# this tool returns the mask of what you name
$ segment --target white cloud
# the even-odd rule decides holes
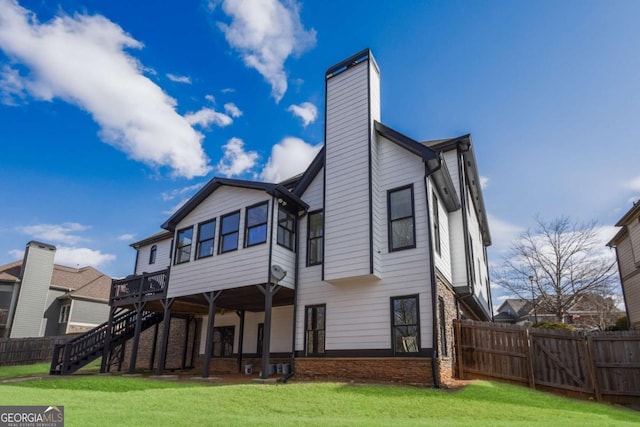
[[[222,127],[228,126],[233,122],[232,118],[225,114],[216,111],[210,108],[203,108],[196,112],[185,114],[184,118],[191,126],[200,126],[203,128],[208,128],[212,124]]]
[[[488,213],[488,216],[489,227],[492,238],[492,246],[497,253],[506,253],[510,248],[513,241],[518,238],[521,233],[525,230],[519,226],[500,219]]]
[[[127,233],[117,236],[117,238],[118,240],[123,241],[130,241],[134,239],[136,235],[131,233]]]
[[[489,177],[481,176],[479,177],[481,189],[483,190],[487,188],[489,184],[490,180],[490,178]]]
[[[223,147],[224,153],[223,157],[219,162],[217,166],[217,171],[227,177],[240,175],[248,171],[255,166],[258,156],[258,152],[244,150],[244,142],[238,138],[231,138]]]
[[[630,181],[627,185],[629,188],[636,192],[640,192],[640,176],[639,176],[634,179]]]
[[[204,186],[205,182],[201,182],[193,185],[173,190],[169,192],[164,192],[161,194],[163,201],[170,201],[175,199],[178,197],[184,197],[185,195],[194,193],[198,190]]]
[[[38,224],[34,225],[17,227],[17,230],[34,238],[43,241],[43,243],[48,243],[55,244],[60,243],[72,245],[82,241],[86,241],[89,240],[78,235],[78,233],[88,230],[91,227],[77,223],[64,223],[62,224]]]
[[[215,97],[213,95],[209,94],[207,94],[206,96],[205,94],[205,99],[210,102],[214,104],[216,103]]]
[[[295,116],[301,118],[303,122],[303,126],[305,127],[316,120],[318,113],[317,107],[313,104],[309,102],[304,102],[299,105],[290,105],[287,111],[291,112]]]
[[[268,182],[279,182],[296,175],[304,172],[314,158],[321,149],[322,145],[312,145],[307,143],[301,139],[292,137],[288,137],[272,147],[272,151],[267,163],[261,173],[261,179]]]
[[[235,92],[235,89],[233,88],[224,88],[220,91],[223,93],[231,93]]]
[[[166,75],[168,79],[174,82],[186,84],[191,84],[192,82],[189,76],[181,76],[170,73],[167,73]]]
[[[174,175],[188,177],[205,175],[209,171],[208,160],[201,146],[202,135],[191,127],[188,122],[175,111],[176,101],[163,92],[161,88],[144,75],[145,67],[126,50],[141,49],[143,45],[128,34],[118,25],[99,15],[60,15],[46,23],[40,23],[32,12],[9,0],[0,0],[0,47],[12,60],[25,66],[30,72],[20,79],[26,93],[38,100],[48,101],[59,98],[88,112],[101,128],[100,136],[103,141],[126,153],[131,158],[154,167],[170,166]],[[20,87],[16,81],[5,78],[3,88],[5,93]],[[13,78],[17,73],[8,73]]]
[[[287,90],[287,77],[284,67],[284,63],[291,54],[299,54],[314,46],[316,34],[314,29],[306,31],[301,23],[298,5],[292,0],[288,0],[284,4],[277,0],[224,0],[222,4],[222,11],[231,18],[230,24],[219,22],[218,26],[223,32],[228,43],[240,53],[246,66],[256,69],[272,87],[271,95],[278,103]]]
[[[79,265],[80,267],[87,266],[91,266],[98,267],[102,265],[116,260],[116,256],[111,254],[104,254],[99,250],[95,250],[88,248],[66,247],[62,246],[57,248],[54,260],[55,263],[74,267]]]
[[[235,118],[237,118],[243,115],[243,112],[233,103],[227,103],[223,105],[226,113]]]
[[[0,103],[12,106],[22,104],[26,96],[24,83],[22,78],[17,70],[13,69],[6,64],[0,72]]]

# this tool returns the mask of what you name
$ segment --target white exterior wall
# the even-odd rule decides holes
[[[285,306],[272,308],[272,323],[270,345],[270,353],[277,353],[292,352],[292,340],[293,306]],[[259,323],[264,323],[264,312],[246,312],[245,315],[243,347],[243,354],[250,354],[257,353],[257,335]],[[228,326],[235,326],[234,331],[234,340],[233,353],[237,354],[239,348],[240,332],[240,318],[233,310],[224,314],[216,314],[214,322],[214,327]],[[199,354],[204,354],[207,335],[206,327],[203,327],[201,331]],[[202,324],[206,325],[208,321],[208,316],[202,317]]]
[[[432,193],[435,193],[438,199],[438,204],[440,239],[441,250],[439,255],[435,249],[435,239],[433,245],[434,262],[436,267],[442,275],[448,282],[453,284],[451,262],[451,250],[449,226],[449,214],[431,178],[428,178],[428,194],[430,207],[429,212],[432,228],[435,224],[435,219],[433,214]]]
[[[640,222],[638,219],[634,219],[626,226],[627,228],[633,251],[634,260],[635,264],[640,264]]]
[[[448,229],[450,250],[449,250],[451,270],[451,282],[454,287],[468,287],[465,243],[466,237],[463,232],[463,212],[461,208],[453,212],[448,213]],[[458,197],[461,197],[462,193],[460,187],[459,162],[457,150],[452,150],[442,153]]]
[[[137,262],[135,270],[135,274],[141,274],[145,272],[149,273],[164,270],[171,265],[171,237],[165,240],[140,247],[137,256]],[[156,261],[154,264],[149,264],[150,251],[152,246],[157,246]]]
[[[301,262],[298,295],[298,307],[296,326],[296,350],[304,351],[304,329],[305,305],[326,304],[326,339],[325,346],[327,350],[391,349],[391,317],[390,297],[419,294],[421,348],[432,348],[432,327],[430,270],[428,254],[428,231],[424,181],[424,166],[419,157],[414,155],[383,138],[378,137],[378,149],[380,172],[379,180],[380,188],[377,198],[380,202],[375,208],[381,224],[382,232],[380,236],[380,257],[384,271],[384,279],[373,282],[366,279],[335,285],[321,281],[321,266],[307,267]],[[413,183],[417,248],[392,252],[388,249],[386,191]],[[311,205],[310,210],[317,209],[322,201],[317,195],[320,183],[315,180],[302,198]],[[306,246],[300,255],[306,257]]]
[[[635,266],[634,253],[631,241],[627,234],[626,238],[616,245],[616,248],[621,277],[624,278],[635,270]]]
[[[167,293],[168,298],[267,282],[269,276],[269,240],[272,214],[268,222],[266,243],[244,248],[244,235],[246,207],[265,201],[272,203],[271,196],[260,190],[221,186],[204,201],[189,213],[176,227],[176,232],[194,224],[193,241],[190,262],[178,264],[171,267],[170,281]],[[238,249],[224,254],[218,254],[218,244],[220,236],[220,216],[240,210],[240,223]],[[197,243],[197,224],[216,217],[216,230],[214,242],[214,256],[194,260]],[[294,272],[289,271],[287,277],[292,280]],[[282,285],[291,287],[288,281],[283,281]]]
[[[356,65],[327,80],[326,135],[325,149],[326,154],[325,175],[326,194],[325,205],[325,255],[324,269],[325,279],[330,281],[371,274],[371,253],[369,207],[369,157],[371,153],[369,143],[372,126],[369,110],[370,102],[369,88],[378,83],[377,79],[369,81],[371,59]],[[372,112],[380,110],[378,106]],[[379,93],[379,87],[375,91]]]
[[[474,279],[474,293],[479,299],[486,309],[487,307],[490,313],[487,283],[488,272],[486,263],[484,259],[484,247],[479,223],[471,196],[469,191],[467,191],[467,204],[469,208],[467,214],[467,223],[468,231],[472,239],[474,271],[475,275]]]

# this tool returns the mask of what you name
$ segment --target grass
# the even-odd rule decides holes
[[[465,425],[484,426],[539,425],[569,426],[613,426],[640,425],[640,413],[607,405],[566,399],[520,387],[497,383],[477,381],[458,391],[450,391],[398,386],[372,385],[354,385],[338,383],[291,383],[284,385],[262,385],[254,384],[217,386],[198,383],[176,382],[114,376],[75,376],[62,378],[51,378],[0,385],[0,401],[4,405],[64,405],[66,426],[141,425],[168,426],[197,425],[247,426],[251,425],[270,426],[318,425],[323,426],[418,426],[422,425],[455,426]]]
[[[0,367],[0,379],[17,378],[33,376],[40,376],[49,375],[51,362],[45,362],[27,365],[5,366]],[[81,368],[78,372],[82,373],[99,372],[100,368],[101,360],[99,357],[98,359]]]

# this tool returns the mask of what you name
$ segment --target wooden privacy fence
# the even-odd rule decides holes
[[[492,378],[525,384],[532,388],[538,388],[585,397],[592,397],[597,401],[640,402],[640,332],[634,331],[606,332],[590,332],[558,331],[482,322],[454,320],[456,347],[456,368],[459,379]]]
[[[28,364],[51,360],[53,355],[53,350],[56,344],[62,344],[73,337],[42,337],[40,338],[22,338],[0,339],[0,366]]]

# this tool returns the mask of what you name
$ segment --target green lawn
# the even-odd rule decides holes
[[[613,426],[640,425],[640,413],[605,405],[566,399],[516,386],[481,381],[475,382],[460,390],[451,391],[399,386],[291,382],[285,385],[264,385],[254,384],[221,386],[187,382],[175,382],[115,376],[94,376],[90,375],[28,381],[0,385],[0,405],[64,405],[66,426],[163,426],[167,425],[282,426],[312,425],[325,426],[446,426],[450,425],[497,426],[528,425],[579,426]]]

